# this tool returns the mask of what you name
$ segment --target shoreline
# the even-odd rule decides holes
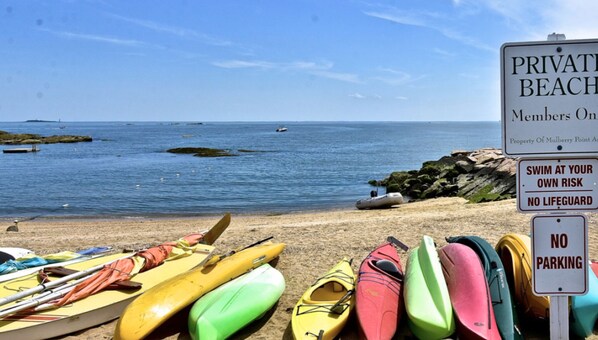
[[[478,235],[493,245],[507,232],[529,234],[531,215],[517,212],[515,199],[486,203],[472,204],[461,198],[439,198],[403,204],[396,208],[381,210],[340,209],[297,212],[278,214],[232,214],[231,225],[215,243],[216,253],[222,253],[273,235],[273,241],[286,243],[286,248],[281,255],[276,266],[284,275],[286,282],[286,289],[277,305],[263,318],[242,331],[233,338],[270,339],[291,339],[290,322],[292,308],[309,285],[343,257],[352,258],[354,272],[369,252],[392,235],[411,247],[417,246],[423,235],[430,235],[440,248],[446,243],[444,237],[462,235]],[[3,244],[30,249],[41,255],[66,250],[76,250],[94,246],[111,246],[117,251],[124,249],[138,249],[177,239],[187,234],[208,229],[223,215],[214,214],[209,216],[124,219],[120,218],[82,219],[36,219],[19,223],[19,232],[5,232]],[[106,324],[71,335],[67,339],[102,338],[111,339],[116,320]],[[589,258],[598,259],[598,231],[595,214],[588,214],[589,218]],[[523,325],[525,334],[533,330],[531,338],[547,338],[548,327]],[[169,339],[189,339],[185,331],[173,327],[159,337]],[[343,338],[351,339],[357,334],[351,321]],[[407,260],[407,253],[399,251],[403,268]],[[401,323],[402,332],[406,331],[406,322]]]

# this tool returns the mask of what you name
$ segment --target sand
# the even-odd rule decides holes
[[[515,200],[477,204],[469,204],[462,198],[441,198],[404,204],[396,208],[385,210],[361,211],[349,208],[342,210],[302,212],[279,214],[233,215],[230,227],[216,242],[217,252],[224,252],[273,235],[274,240],[288,245],[275,266],[284,274],[287,288],[276,307],[264,318],[239,334],[234,338],[269,339],[291,339],[290,324],[291,310],[301,295],[317,277],[323,274],[343,257],[352,258],[355,271],[366,255],[391,234],[411,247],[418,245],[423,234],[431,236],[439,246],[446,244],[444,237],[460,235],[479,235],[494,245],[506,232],[529,234],[531,214],[517,213]],[[93,219],[37,219],[20,223],[18,233],[8,232],[3,235],[3,244],[12,246],[29,248],[40,254],[105,245],[119,249],[137,249],[176,239],[189,233],[207,229],[219,220],[221,216],[208,216],[173,218],[115,218]],[[68,336],[67,339],[110,339],[115,325],[114,321],[109,323]],[[592,259],[598,259],[598,228],[595,214],[589,214],[589,254]],[[188,339],[188,335],[175,324],[163,330],[159,337],[171,339]],[[528,338],[547,338],[549,334],[546,324],[525,325],[523,329],[534,335]],[[342,339],[355,338],[354,319],[343,334]],[[10,225],[11,220],[0,220],[0,225]],[[407,254],[402,253],[403,266],[406,262]],[[404,323],[401,328],[404,335],[406,331]]]

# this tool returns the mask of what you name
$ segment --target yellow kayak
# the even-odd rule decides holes
[[[496,250],[502,260],[508,282],[514,293],[514,298],[516,302],[525,314],[533,318],[542,319],[549,319],[550,301],[548,296],[537,296],[533,293],[532,280],[531,239],[528,235],[515,234],[511,233],[503,236],[498,242],[496,246]]]
[[[283,251],[285,244],[268,242],[242,250],[220,260],[214,264],[191,270],[166,280],[149,290],[129,304],[122,314],[116,326],[114,339],[142,339],[148,335],[176,313],[197,300],[205,294],[219,286],[251,270],[271,261]]]
[[[291,318],[293,335],[295,339],[327,340],[333,339],[339,334],[346,323],[355,304],[355,298],[354,294],[356,278],[350,263],[347,259],[343,259],[333,267],[330,271],[320,278],[305,292],[296,305]]]
[[[42,339],[56,337],[103,323],[118,317],[128,303],[136,297],[165,279],[181,272],[189,270],[206,260],[215,248],[207,245],[202,245],[192,255],[168,261],[157,267],[134,276],[132,280],[142,284],[141,288],[136,290],[105,290],[60,308],[30,313],[19,313],[6,316],[0,320],[0,338],[27,339]],[[0,283],[0,297],[6,297],[15,293],[15,289],[22,290],[38,286],[38,282],[35,274],[30,276]],[[78,263],[65,267],[74,270],[80,271],[127,256],[126,254],[114,254]],[[13,307],[16,303],[2,305],[2,309]]]

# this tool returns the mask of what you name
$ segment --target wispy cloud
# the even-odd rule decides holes
[[[433,52],[443,57],[450,58],[456,57],[457,55],[456,53],[447,51],[439,48],[435,48],[434,47]]]
[[[393,86],[398,86],[403,85],[414,82],[421,79],[425,78],[425,74],[414,78],[411,74],[405,72],[388,68],[380,68],[379,71],[381,71],[383,75],[379,76],[373,77],[373,79],[380,81]]]
[[[352,83],[362,83],[358,75],[347,73],[343,73],[321,70],[323,71],[313,71],[309,72],[310,74],[321,77],[340,81]]]
[[[45,29],[39,29],[42,31],[47,32],[59,37],[67,39],[83,40],[87,41],[91,41],[109,44],[134,47],[138,47],[151,46],[144,42],[136,40],[119,38],[110,36],[96,35],[70,32],[66,31],[56,31]]]
[[[366,97],[366,96],[360,93],[351,93],[353,94],[349,94],[349,97],[357,99],[365,99]]]
[[[365,95],[357,92],[355,93],[349,94],[349,97],[360,100],[369,99],[382,99],[382,96],[377,94],[371,95]]]
[[[169,25],[153,21],[121,16],[114,14],[107,14],[111,17],[126,22],[157,32],[169,34],[188,39],[199,41],[205,44],[216,46],[231,46],[232,44],[230,41],[223,39],[191,29]]]
[[[211,64],[219,68],[235,69],[252,68],[265,70],[296,71],[305,72],[312,75],[324,78],[353,83],[360,83],[361,81],[358,75],[349,73],[343,73],[332,71],[333,63],[329,62],[323,62],[319,63],[302,61],[286,62],[273,62],[261,60],[227,60],[223,61],[215,61]]]
[[[411,11],[407,12],[397,8],[392,8],[381,11],[368,11],[363,13],[369,16],[399,24],[426,28],[436,31],[449,39],[454,40],[466,45],[474,47],[481,50],[496,52],[496,48],[488,45],[477,40],[458,31],[446,24],[443,23],[447,21],[444,15],[435,12],[415,11]]]

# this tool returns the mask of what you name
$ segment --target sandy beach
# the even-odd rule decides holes
[[[282,297],[273,310],[262,319],[240,333],[234,338],[269,339],[292,339],[290,328],[291,310],[301,295],[317,277],[323,274],[343,257],[352,258],[354,271],[372,249],[385,241],[387,236],[392,235],[412,247],[418,245],[423,234],[431,236],[439,246],[446,244],[445,237],[460,235],[479,235],[494,245],[506,232],[529,234],[531,214],[517,213],[515,200],[476,204],[469,204],[462,198],[443,198],[405,204],[396,208],[385,210],[361,211],[350,208],[341,210],[303,212],[279,214],[233,215],[230,227],[216,242],[217,254],[272,236],[277,241],[287,245],[276,266],[284,275],[287,287]],[[111,246],[119,251],[125,249],[138,249],[176,239],[189,233],[207,229],[220,219],[220,215],[178,218],[114,218],[92,219],[37,219],[20,223],[18,232],[5,232],[3,238],[3,245],[29,248],[39,254],[46,254],[65,250],[77,250],[92,246]],[[114,321],[109,323],[68,336],[67,339],[110,339],[115,325]],[[598,234],[596,214],[589,214],[589,256],[593,259],[598,258]],[[188,339],[188,335],[174,324],[155,337],[173,339]],[[522,325],[531,335],[526,338],[547,338],[549,333],[546,325]],[[342,335],[343,340],[356,337],[354,321]],[[0,220],[2,226],[10,226],[11,220]],[[406,264],[407,254],[402,253],[402,264]],[[407,332],[404,322],[401,327],[402,335]]]

